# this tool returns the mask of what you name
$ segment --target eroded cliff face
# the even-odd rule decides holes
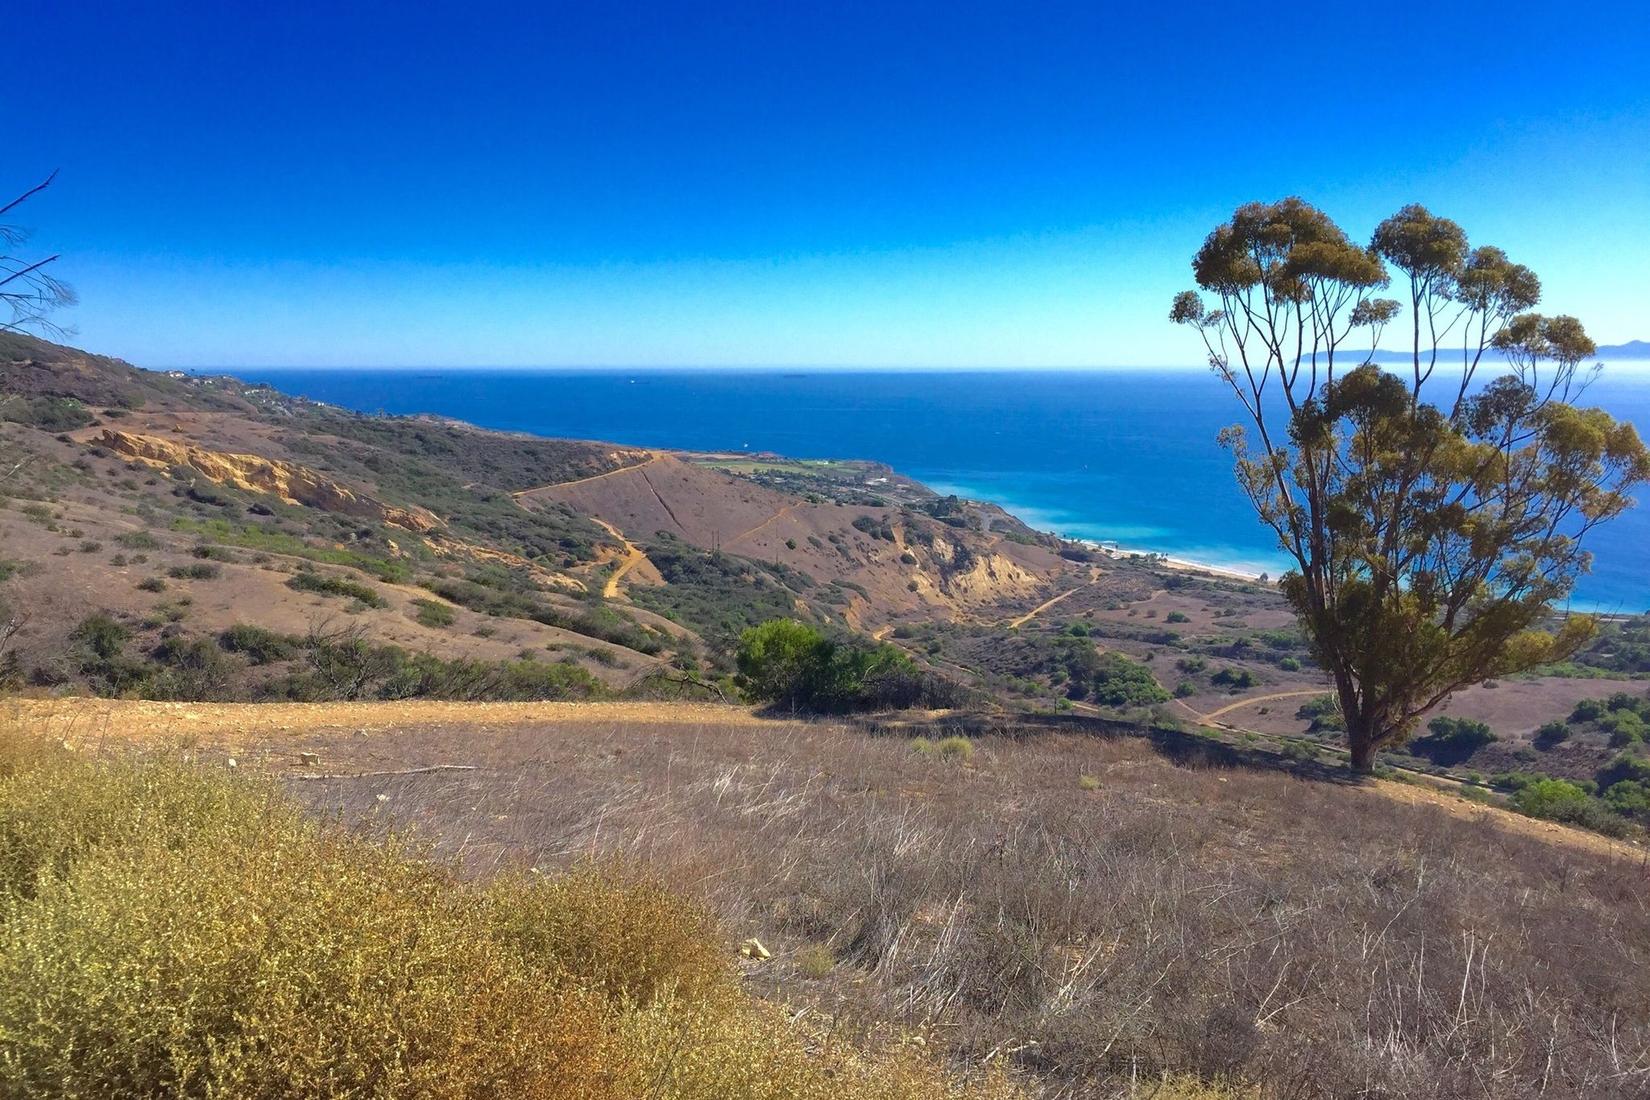
[[[443,525],[438,517],[423,508],[405,508],[389,505],[326,478],[305,467],[250,454],[218,452],[154,436],[104,429],[96,442],[107,449],[155,467],[190,466],[212,481],[247,491],[273,495],[288,503],[376,521],[421,534],[440,529]]]
[[[1030,570],[1002,554],[990,549],[971,549],[962,542],[934,536],[926,546],[918,545],[910,548],[920,559],[927,558],[929,568],[917,574],[916,579],[922,594],[938,601],[952,603],[962,608],[1032,595],[1047,585],[1048,578]]]

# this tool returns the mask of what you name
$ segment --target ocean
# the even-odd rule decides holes
[[[1230,456],[1215,443],[1216,434],[1243,414],[1228,390],[1205,370],[1131,369],[988,371],[922,371],[711,369],[264,369],[228,370],[241,378],[362,412],[437,413],[496,429],[689,450],[769,451],[797,458],[860,458],[880,461],[943,492],[995,502],[1040,529],[1252,572],[1280,572],[1286,564],[1235,485]],[[1589,540],[1595,566],[1577,587],[1573,607],[1634,614],[1650,609],[1650,505],[1599,528]],[[1650,373],[1641,365],[1606,371],[1586,399],[1650,432]]]

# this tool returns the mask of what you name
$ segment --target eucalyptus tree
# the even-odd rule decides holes
[[[1293,564],[1279,584],[1335,687],[1355,771],[1369,772],[1380,749],[1404,741],[1422,716],[1462,687],[1572,654],[1595,628],[1589,616],[1553,614],[1591,560],[1582,545],[1589,531],[1630,507],[1632,490],[1650,478],[1650,458],[1632,426],[1577,403],[1598,367],[1585,365],[1597,350],[1576,318],[1530,313],[1541,297],[1537,275],[1495,247],[1472,247],[1460,225],[1411,204],[1379,224],[1368,246],[1354,241],[1325,214],[1296,197],[1271,204],[1247,203],[1210,234],[1191,262],[1198,290],[1176,295],[1170,317],[1200,334],[1212,369],[1242,403],[1246,422],[1220,434],[1235,456],[1238,483]],[[1372,361],[1387,329],[1404,331],[1402,354],[1390,370]]]

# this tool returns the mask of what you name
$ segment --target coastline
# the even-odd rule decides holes
[[[1206,574],[1223,579],[1257,583],[1268,573],[1175,556],[1159,551],[1102,544],[1091,540],[1067,539],[1112,559],[1144,558],[1178,571]]]
[[[606,440],[640,447],[707,452],[765,451],[802,459],[860,455],[939,491],[995,504],[1033,529],[1076,540],[1097,540],[1251,578],[1263,572],[1278,578],[1291,564],[1250,512],[1214,439],[1232,419],[1228,398],[1215,387],[1189,383],[1188,372],[1133,370],[1111,372],[977,371],[949,382],[937,373],[743,370],[527,370],[469,373],[434,370],[232,372],[362,414],[431,412],[484,427],[551,438]],[[1579,581],[1573,606],[1620,613],[1643,613],[1650,596],[1640,558],[1650,531],[1649,496],[1641,506],[1591,536],[1594,569]],[[1644,372],[1608,370],[1587,396],[1616,415],[1650,425],[1650,389]]]
[[[1120,541],[1062,532],[1049,513],[981,490],[978,486],[924,479],[920,474],[905,475],[929,491],[942,495],[954,494],[964,499],[995,506],[1035,530],[1048,534],[1110,558],[1150,558],[1169,568],[1248,583],[1257,583],[1263,576],[1281,575],[1281,568],[1267,569],[1259,563],[1212,560],[1140,545],[1126,545]]]

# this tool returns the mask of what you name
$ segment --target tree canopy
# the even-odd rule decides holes
[[[1295,566],[1279,582],[1336,686],[1355,769],[1369,771],[1377,749],[1407,737],[1422,716],[1462,686],[1560,658],[1577,648],[1594,629],[1590,617],[1573,615],[1553,624],[1552,605],[1566,598],[1590,561],[1581,544],[1589,531],[1632,505],[1631,491],[1650,477],[1650,457],[1632,426],[1577,403],[1597,369],[1583,366],[1596,349],[1577,318],[1533,313],[1542,289],[1535,273],[1492,246],[1472,247],[1462,227],[1417,205],[1406,206],[1377,226],[1368,245],[1357,244],[1325,214],[1299,198],[1246,204],[1210,234],[1191,262],[1198,288],[1176,295],[1169,318],[1198,332],[1213,370],[1243,405],[1247,422],[1221,433],[1235,457],[1239,484]],[[1390,371],[1374,361],[1383,333],[1407,319],[1402,362]]]

